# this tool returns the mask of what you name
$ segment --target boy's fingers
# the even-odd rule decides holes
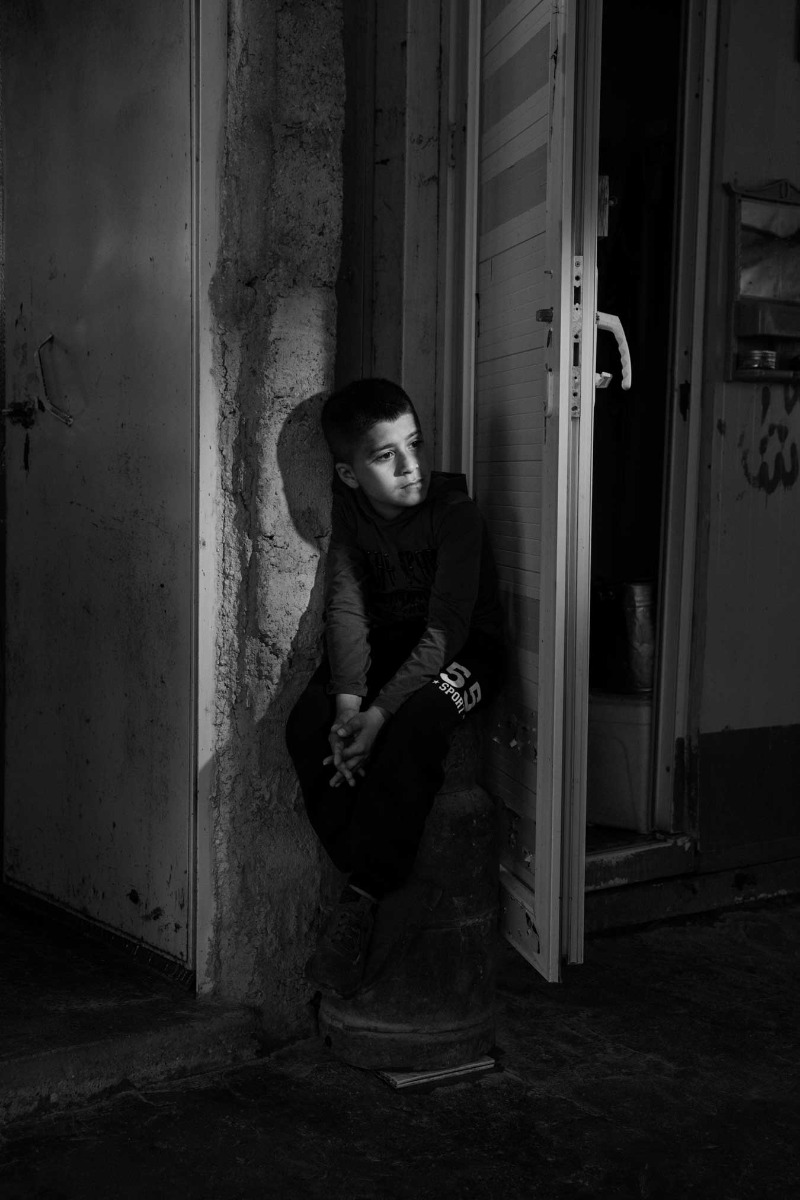
[[[352,732],[353,718],[349,719],[340,719],[335,721],[332,727],[331,732],[341,737],[348,737]]]
[[[353,773],[347,772],[346,776],[343,771],[339,770],[332,776],[329,786],[334,787],[339,787],[343,782],[347,782],[351,787],[355,785],[356,781],[353,776],[354,774],[361,778],[365,777],[365,770],[363,766],[358,766]],[[329,758],[326,763],[331,761]]]
[[[343,747],[341,742],[331,734],[330,739],[331,755],[331,759],[338,768],[341,763],[342,751]]]
[[[371,748],[371,744],[365,740],[358,739],[342,750],[342,760],[350,766],[355,759],[365,759],[368,755]]]

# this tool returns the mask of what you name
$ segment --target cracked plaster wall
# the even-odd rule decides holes
[[[329,527],[330,460],[318,433],[319,394],[333,385],[336,315],[335,292],[341,241],[341,140],[344,100],[341,5],[335,0],[232,0],[229,6],[227,112],[222,192],[221,248],[211,292],[217,339],[215,363],[221,401],[219,450],[221,463],[216,774],[214,793],[215,916],[209,985],[213,993],[262,1007],[267,1032],[280,1037],[308,1031],[310,1018],[301,974],[328,874],[307,821],[282,736],[287,715],[317,659],[321,613],[320,556]]]

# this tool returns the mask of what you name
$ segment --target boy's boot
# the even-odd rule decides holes
[[[374,915],[377,903],[372,897],[347,886],[322,930],[314,953],[305,968],[306,978],[323,990],[331,990],[344,998],[356,992],[363,978],[369,942],[374,922]]]

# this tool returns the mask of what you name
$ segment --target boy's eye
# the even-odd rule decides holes
[[[391,451],[385,451],[377,456],[374,461],[378,462],[387,461],[391,457],[392,453]]]

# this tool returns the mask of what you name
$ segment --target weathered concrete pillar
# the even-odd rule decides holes
[[[233,0],[229,4],[227,119],[222,182],[221,250],[212,288],[217,337],[216,367],[221,401],[219,439],[222,484],[219,505],[220,612],[217,651],[217,744],[213,790],[215,875],[213,953],[201,989],[262,1007],[267,1031],[278,1039],[307,1029],[306,990],[301,977],[324,871],[282,739],[286,715],[314,666],[320,627],[320,558],[329,526],[329,458],[317,433],[318,394],[333,384],[336,312],[334,288],[339,264],[341,217],[341,134],[345,101],[339,0]]]

